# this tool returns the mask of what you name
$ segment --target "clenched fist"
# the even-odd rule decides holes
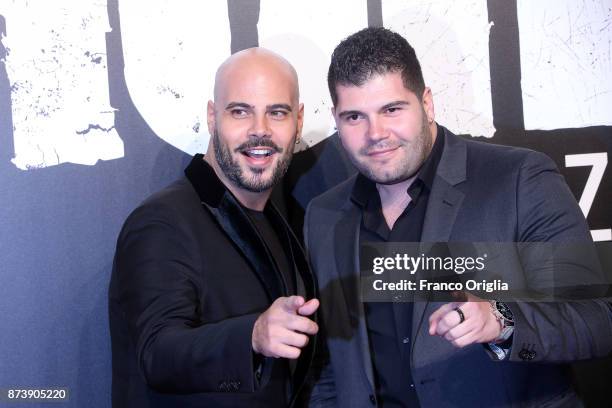
[[[495,341],[500,335],[502,328],[500,323],[492,312],[491,307],[489,303],[471,294],[466,294],[467,298],[465,302],[453,302],[443,305],[430,316],[429,321],[429,334],[441,336],[450,342],[455,346],[461,348],[476,343],[487,343]]]

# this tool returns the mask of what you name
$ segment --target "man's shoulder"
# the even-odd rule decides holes
[[[140,206],[168,205],[173,206],[191,202],[195,200],[199,202],[198,197],[192,185],[186,177],[182,177],[168,185],[162,189],[152,194],[142,202]]]
[[[190,182],[184,177],[177,180],[151,195],[141,202],[138,208],[163,208],[181,210],[185,207],[199,204],[198,196]]]
[[[506,145],[497,143],[493,140],[483,137],[474,137],[466,135],[457,135],[442,126],[445,131],[447,143],[453,146],[464,143],[469,153],[476,155],[490,156],[496,159],[500,158],[506,160],[515,160],[519,161],[523,160],[528,156],[535,155],[535,157],[542,157],[547,158],[546,154],[527,148],[523,147]]]
[[[493,168],[503,172],[513,169],[517,170],[525,166],[536,166],[554,169],[556,165],[550,157],[543,153],[523,147],[511,146],[498,144],[469,137],[464,137],[452,135],[452,137],[462,140],[458,143],[465,143],[467,155],[468,165],[472,167],[476,167],[480,169],[489,168]]]
[[[126,224],[138,220],[142,221],[151,219],[166,220],[170,221],[174,223],[195,211],[201,210],[201,204],[198,196],[190,182],[184,177],[183,177],[151,195],[139,204],[131,213],[126,221]]]
[[[335,210],[339,210],[345,207],[350,202],[350,198],[354,184],[358,174],[355,174],[344,181],[316,197],[310,202],[309,206],[310,210],[315,208],[320,209]]]
[[[523,159],[527,155],[538,152],[527,148],[498,144],[494,142],[486,141],[481,138],[479,139],[468,137],[461,137],[466,143],[467,149],[475,154],[492,155],[497,158],[505,158],[510,160],[514,159],[519,160]]]

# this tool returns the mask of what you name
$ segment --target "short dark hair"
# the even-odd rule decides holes
[[[342,41],[334,50],[328,72],[328,85],[332,101],[335,107],[337,101],[336,84],[360,86],[376,74],[385,74],[391,72],[401,72],[404,86],[413,92],[421,99],[425,88],[424,81],[420,65],[413,48],[401,35],[382,27],[372,27],[363,29],[351,35]]]

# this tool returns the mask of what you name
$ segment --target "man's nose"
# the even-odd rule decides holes
[[[368,123],[369,124],[368,129],[367,135],[370,140],[374,141],[378,141],[384,139],[388,136],[386,129],[381,119],[375,118],[371,118]]]
[[[264,115],[254,115],[251,128],[249,130],[249,136],[262,137],[271,137],[271,131],[269,125],[269,121],[267,115],[263,114]]]

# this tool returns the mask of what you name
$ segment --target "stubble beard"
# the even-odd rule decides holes
[[[234,160],[230,148],[222,141],[216,128],[213,135],[213,142],[216,160],[221,170],[228,180],[233,183],[236,187],[252,192],[259,193],[270,189],[280,181],[287,171],[293,155],[293,150],[290,148],[285,151],[273,142],[268,139],[260,139],[247,141],[233,151],[237,153],[246,147],[252,148],[260,146],[273,148],[280,156],[272,172],[272,175],[266,179],[263,178],[264,169],[249,167],[247,171],[243,170],[237,160]],[[251,176],[244,173],[251,172]],[[288,146],[292,147],[294,143],[292,143]],[[292,140],[294,141],[297,135]]]
[[[428,124],[427,117],[423,111],[423,119],[420,132],[411,145],[407,145],[406,142],[401,141],[397,147],[404,149],[408,148],[414,151],[413,160],[406,160],[400,163],[394,168],[376,168],[368,164],[365,160],[362,160],[358,157],[367,154],[368,150],[375,148],[381,148],[380,144],[376,143],[365,147],[359,150],[357,154],[348,154],[351,160],[361,174],[378,184],[392,185],[407,180],[417,173],[431,152],[433,144],[431,131]]]

